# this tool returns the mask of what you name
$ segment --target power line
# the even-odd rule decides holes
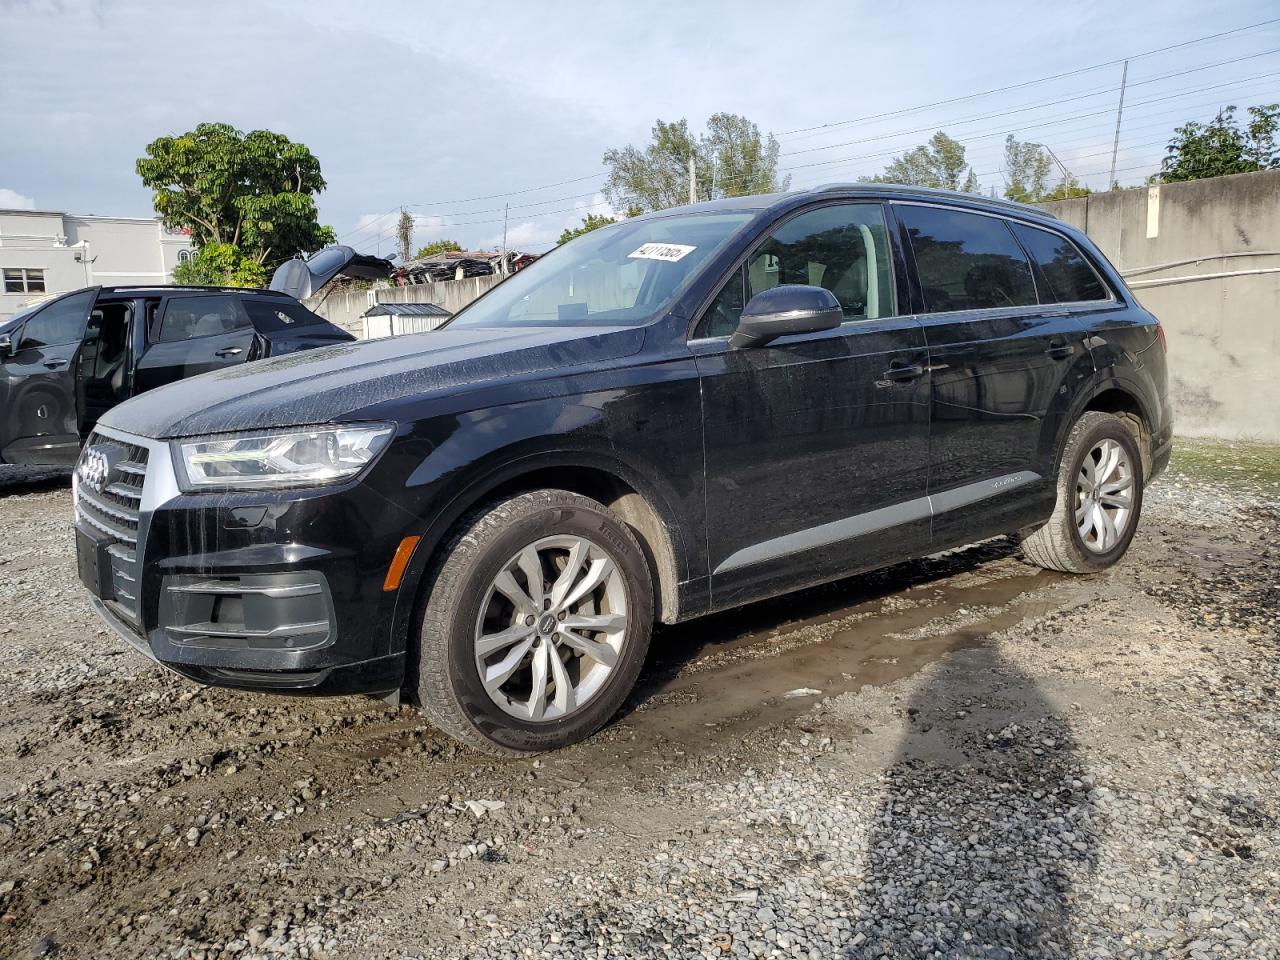
[[[861,117],[781,132],[778,137],[794,136],[843,127],[851,124],[907,114],[946,105],[970,101],[993,95],[1092,72],[1130,60],[1141,59],[1280,23],[1280,18],[1272,18],[1251,24],[1130,55],[1090,66],[965,95]],[[486,200],[525,195],[558,186],[581,182],[600,177],[601,172],[562,180],[547,184],[515,190],[448,200],[418,201],[396,206],[366,223],[342,235],[343,239],[353,238],[379,226],[382,219],[392,214],[402,206],[429,207],[476,202]],[[1104,88],[1092,93],[1083,93],[1075,96],[1003,112],[991,113],[963,120],[948,121],[952,124],[975,122],[1039,107],[1081,99],[1107,92],[1112,88]],[[1143,81],[1149,83],[1206,69],[1216,66],[1266,55],[1277,51],[1272,50],[1194,68]],[[891,134],[789,152],[790,155],[834,148],[921,131],[929,128],[922,128],[912,131],[901,131]],[[576,207],[530,215],[534,218],[602,206],[604,201],[582,207]],[[448,226],[461,226],[497,222],[489,220],[452,223]],[[518,206],[530,207],[560,201],[552,199]],[[463,212],[437,215],[442,216],[469,215],[486,211],[467,211]],[[380,239],[387,228],[383,228],[377,235]],[[595,192],[576,196],[593,196]]]
[[[899,130],[837,143],[805,148],[780,154],[780,156],[791,156],[886,139],[896,136],[921,133],[944,126],[955,126],[1008,116],[1014,114],[1075,101],[1100,94],[1093,93],[1076,96],[1071,96],[1035,104],[1025,105],[1006,111],[996,111],[964,118],[931,122],[924,126],[906,130]],[[1273,73],[1257,75],[1208,86],[1186,89],[1174,92],[1171,96],[1194,93],[1242,82],[1259,77],[1272,76]],[[1175,74],[1140,82],[1144,84],[1171,78],[1182,74]],[[1134,83],[1127,85],[1131,88],[1142,84]],[[1280,48],[1265,53],[1280,52]],[[1109,107],[1106,112],[1112,112]]]
[[[899,115],[970,100],[1079,75],[1122,63],[1126,60],[1136,60],[1278,23],[1280,18],[1272,18],[1260,22],[1127,56],[1086,67],[988,90],[887,112],[786,131],[775,135],[781,137]]]

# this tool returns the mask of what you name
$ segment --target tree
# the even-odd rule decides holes
[[[419,249],[414,257],[417,259],[424,259],[445,252],[459,252],[463,249],[459,243],[450,239],[441,239],[427,244]]]
[[[1054,188],[1038,198],[1038,202],[1046,202],[1090,195],[1091,191],[1088,187],[1082,185],[1073,177],[1059,184]]]
[[[706,132],[697,138],[691,134],[686,119],[673,122],[655,121],[650,142],[642,148],[632,145],[606,151],[602,161],[609,171],[604,194],[616,206],[636,207],[643,211],[663,209],[689,202],[689,163],[692,156],[696,174],[696,195],[701,200],[785,190],[790,178],[779,178],[777,168],[779,149],[774,136],[763,137],[757,125],[742,116],[719,112],[708,119]]]
[[[600,228],[617,222],[616,218],[609,216],[588,213],[580,226],[572,228],[566,228],[559,237],[557,244],[561,245],[575,238]]]
[[[1005,161],[1007,184],[1004,194],[1009,199],[1026,203],[1035,202],[1044,197],[1051,164],[1051,156],[1043,144],[1020,142],[1010,133],[1005,140]]]
[[[777,172],[779,146],[773,135],[763,138],[756,124],[739,115],[718,112],[708,119],[706,134],[700,142],[701,153],[712,168],[709,173],[699,166],[700,177],[709,176],[712,182],[704,193],[710,198],[742,196],[775,192],[789,185],[789,177],[779,180]],[[703,196],[704,191],[700,188],[699,196]]]
[[[925,145],[919,146],[894,159],[881,175],[872,178],[872,182],[906,184],[975,193],[978,189],[977,177],[965,161],[965,147],[939,130]]]
[[[225,123],[205,123],[182,135],[160,137],[145,147],[146,156],[138,160],[135,167],[144,184],[153,190],[153,205],[167,227],[189,229],[198,254],[189,270],[222,272],[231,277],[246,276],[246,261],[256,264],[265,275],[265,264],[312,252],[335,241],[333,230],[319,224],[315,196],[326,187],[317,159],[306,146],[267,129],[244,133]],[[204,247],[217,244],[219,248],[202,257]]]
[[[256,260],[245,256],[241,249],[231,243],[207,243],[197,250],[194,257],[177,265],[174,270],[174,280],[176,284],[248,287],[264,287],[267,281],[266,268]]]
[[[1280,125],[1280,103],[1248,107],[1249,121],[1243,129],[1235,119],[1236,106],[1226,106],[1208,125],[1193,121],[1176,129],[1156,179],[1160,182],[1179,182],[1280,167],[1280,156],[1277,152],[1276,135]]]
[[[617,222],[617,218],[600,214],[588,213],[579,227],[565,228],[556,244],[561,245],[577,237]],[[641,215],[644,211],[633,205],[624,214],[625,219]]]
[[[413,217],[402,207],[397,226],[398,251],[401,264],[410,260],[410,255],[414,229]]]

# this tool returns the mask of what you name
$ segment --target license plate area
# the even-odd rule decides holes
[[[94,534],[76,527],[76,546],[78,571],[81,582],[95,596],[103,600],[114,600],[114,589],[112,569],[107,549],[113,541],[107,537]]]

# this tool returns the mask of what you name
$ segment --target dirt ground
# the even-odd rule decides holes
[[[1170,473],[1148,491],[1146,514],[1129,556],[1115,569],[1089,579],[1052,575],[1023,564],[1013,543],[996,541],[659,632],[642,684],[620,717],[587,743],[543,758],[506,763],[468,753],[426,726],[413,711],[359,698],[311,701],[202,689],[147,662],[97,623],[75,580],[66,477],[10,472],[0,487],[0,957],[928,957],[1280,957],[1280,449],[1184,441]]]

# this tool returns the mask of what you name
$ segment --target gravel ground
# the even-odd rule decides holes
[[[1002,540],[661,632],[640,689],[620,718],[589,742],[538,760],[496,762],[463,751],[422,723],[415,712],[357,698],[313,702],[198,688],[151,665],[98,626],[74,582],[65,475],[0,475],[0,686],[0,956],[236,958],[810,957],[1280,957],[1280,550],[1280,449],[1183,442],[1170,475],[1148,491],[1147,514],[1128,559],[1099,577],[1069,578],[1033,570]]]

